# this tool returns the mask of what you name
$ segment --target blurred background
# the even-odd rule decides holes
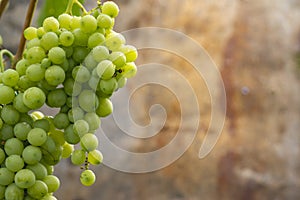
[[[61,178],[62,186],[56,194],[58,199],[72,200],[200,200],[300,200],[300,0],[221,0],[188,0],[184,1],[174,0],[165,1],[159,0],[116,0],[121,11],[116,21],[116,30],[120,32],[139,27],[162,27],[182,32],[203,46],[220,71],[225,86],[227,104],[226,121],[221,136],[212,152],[203,159],[198,159],[198,152],[209,126],[211,118],[211,100],[205,81],[184,58],[165,52],[148,49],[139,50],[137,65],[142,67],[146,63],[158,63],[166,65],[183,75],[193,89],[197,98],[201,115],[196,138],[187,151],[177,160],[170,165],[158,171],[140,174],[124,173],[104,165],[96,168],[97,181],[94,186],[87,188],[80,185],[79,179],[80,169],[71,165],[67,160],[56,167],[56,173]],[[102,120],[102,129],[98,132],[105,135],[118,145],[133,152],[150,152],[161,148],[170,142],[179,128],[181,117],[180,104],[189,104],[185,102],[179,102],[175,95],[168,89],[150,84],[135,91],[130,100],[130,113],[136,124],[145,125],[149,123],[151,117],[160,119],[160,115],[149,115],[149,108],[156,103],[164,107],[167,117],[165,124],[154,137],[139,140],[128,137],[117,125],[112,116]],[[0,33],[4,40],[4,47],[16,51],[28,1],[16,1],[12,0],[8,11],[3,16],[0,22]],[[167,78],[176,83],[176,79],[166,72],[154,71],[148,74],[137,73],[137,77],[154,77]],[[123,106],[124,100],[122,93],[113,98],[113,104]],[[134,88],[136,79],[131,79],[124,91]],[[192,118],[195,105],[191,105],[187,108]],[[184,130],[188,136],[193,127],[186,126]],[[87,7],[93,7],[95,1],[87,0]],[[117,109],[113,115],[122,115],[122,109]],[[109,153],[104,153],[105,158],[113,159]],[[179,42],[172,45],[179,47],[184,45]],[[198,56],[185,47],[186,52]],[[180,82],[177,87],[184,92],[186,88],[181,88]],[[130,120],[125,126],[131,127]]]

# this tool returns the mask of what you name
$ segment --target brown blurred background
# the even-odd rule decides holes
[[[116,22],[116,31],[123,31],[134,28],[151,26],[168,28],[180,31],[197,41],[205,48],[218,67],[225,85],[227,98],[226,122],[221,137],[212,152],[203,159],[198,159],[198,151],[209,125],[211,114],[210,97],[204,81],[195,74],[191,65],[184,60],[173,55],[149,50],[141,50],[137,65],[154,62],[170,65],[184,75],[196,91],[201,111],[200,127],[196,139],[186,153],[171,165],[159,171],[143,174],[132,174],[120,172],[105,166],[95,168],[97,175],[97,183],[88,189],[81,186],[78,180],[80,169],[70,165],[68,161],[62,163],[56,169],[56,173],[61,177],[62,185],[57,195],[58,199],[68,200],[201,200],[300,200],[300,31],[300,0],[220,0],[188,0],[184,1],[174,0],[165,1],[159,0],[119,0],[120,14]],[[180,117],[179,102],[163,88],[145,87],[133,95],[132,114],[137,123],[144,124],[149,122],[148,108],[157,102],[165,108],[168,116],[165,126],[156,136],[133,146],[125,143],[125,146],[135,152],[148,152],[160,148],[168,143],[174,136],[179,125]],[[25,12],[24,2],[11,1],[10,11],[4,15],[0,22],[0,33],[5,40],[5,46],[13,50],[17,47],[18,37],[24,19],[17,15]],[[119,134],[123,132],[115,127],[111,117],[102,121],[103,131],[109,135]],[[134,87],[134,79],[128,83],[128,87]],[[148,76],[143,73],[136,76]],[[114,99],[116,103],[123,99]]]

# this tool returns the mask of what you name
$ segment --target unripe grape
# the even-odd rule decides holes
[[[86,158],[85,152],[84,151],[80,149],[81,150],[77,150],[73,151],[73,152],[71,156],[71,162],[75,165],[81,165],[85,162]]]
[[[86,186],[90,186],[94,184],[96,179],[96,177],[94,173],[92,172],[94,171],[89,170],[85,170],[81,173],[80,178],[80,180],[82,184]]]
[[[15,94],[14,90],[10,87],[3,85],[0,84],[0,104],[8,104],[12,102],[14,100]]]
[[[57,19],[53,17],[46,17],[48,18],[44,19],[43,23],[43,27],[46,32],[57,32],[59,29],[59,23]]]
[[[34,27],[29,27],[25,29],[24,32],[24,36],[26,40],[31,40],[37,37],[37,29]]]
[[[89,152],[92,151],[96,149],[98,145],[98,139],[94,134],[88,133],[84,135],[83,135],[80,141],[80,144],[82,148]]]
[[[42,37],[40,41],[41,42],[41,46],[46,50],[48,50],[54,47],[58,46],[59,42],[59,39],[57,35],[55,34],[57,33],[52,32],[49,32],[45,33]]]
[[[48,193],[52,193],[56,191],[57,191],[60,186],[60,182],[58,178],[56,176],[52,175],[49,175],[45,177],[45,179],[44,177],[42,181],[47,185],[48,189]]]
[[[48,57],[52,63],[57,64],[62,64],[64,61],[66,57],[66,53],[65,52],[62,48],[58,47],[54,47],[50,49],[48,53]]]
[[[99,105],[96,111],[97,115],[100,117],[105,117],[109,115],[113,112],[113,105],[111,101],[107,98],[99,98]]]
[[[13,172],[12,172],[6,168],[0,168],[0,185],[1,185],[5,186],[11,184],[14,180],[14,176],[15,176]]]
[[[2,74],[2,82],[6,85],[12,87],[17,85],[19,79],[19,75],[18,72],[12,69],[9,69],[5,70]]]
[[[114,18],[117,17],[117,16],[119,12],[119,8],[117,4],[112,1],[107,1],[106,3],[105,1],[101,9],[102,11],[102,13],[106,14]]]
[[[6,188],[5,195],[5,199],[23,199],[24,197],[24,190],[20,188],[14,183],[11,184],[7,186],[9,187]]]
[[[68,30],[70,29],[70,25],[72,17],[73,16],[71,16],[68,14],[64,13],[59,16],[58,17],[59,24],[61,28],[64,28]]]
[[[32,64],[39,63],[43,60],[46,56],[44,49],[38,46],[35,46],[27,50],[26,54],[26,58],[28,61],[28,62]]]
[[[47,82],[51,85],[56,86],[62,83],[65,79],[65,73],[63,69],[60,66],[54,65],[50,67],[46,70],[45,74],[45,78]]]
[[[68,47],[72,45],[74,41],[74,35],[69,31],[64,31],[60,34],[59,39],[60,43],[64,46]]]
[[[97,27],[97,20],[91,15],[86,15],[82,17],[80,23],[80,28],[83,32],[88,33],[92,33],[96,31]]]
[[[28,89],[24,92],[23,99],[23,101],[26,106],[34,110],[35,109],[37,109],[43,106],[45,102],[46,98],[46,97],[43,91],[40,89],[36,87],[32,87]]]
[[[94,151],[90,151],[88,154],[88,162],[92,164],[93,165],[100,165],[98,164],[102,163],[103,159],[103,157],[102,153],[98,150],[92,150]]]
[[[37,180],[31,187],[27,188],[27,193],[32,197],[38,199],[40,199],[45,196],[48,192],[48,188],[47,186],[43,181]]]
[[[37,82],[42,80],[44,77],[45,73],[45,69],[41,67],[41,64],[37,63],[35,64],[33,64],[28,67],[26,71],[26,75],[29,80],[33,82]]]

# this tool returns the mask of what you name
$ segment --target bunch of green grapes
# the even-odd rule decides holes
[[[95,134],[101,123],[100,118],[110,115],[114,109],[110,98],[114,92],[125,85],[128,79],[136,74],[137,68],[134,62],[137,57],[137,48],[127,44],[123,35],[113,30],[114,22],[119,12],[118,6],[113,1],[107,1],[101,5],[90,14],[86,14],[82,16],[73,16],[66,13],[62,14],[57,18],[49,17],[44,20],[41,28],[30,27],[24,30],[24,35],[27,41],[23,57],[16,65],[16,69],[8,69],[0,73],[0,199],[42,199],[46,200],[57,199],[52,195],[59,187],[60,183],[59,179],[53,175],[53,167],[63,158],[70,158],[72,163],[80,166],[83,170],[80,176],[80,180],[83,185],[90,186],[95,182],[95,174],[89,168],[89,164],[96,165],[101,163],[104,158],[98,149],[98,140]],[[46,104],[52,108],[59,108],[59,112],[54,116],[47,116],[37,110]]]

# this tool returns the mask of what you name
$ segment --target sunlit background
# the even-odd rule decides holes
[[[62,184],[56,196],[62,200],[211,200],[300,200],[300,0],[221,0],[180,0],[116,0],[121,11],[116,21],[116,30],[120,32],[140,27],[164,27],[181,32],[203,46],[218,68],[225,86],[227,104],[226,121],[221,136],[213,150],[209,155],[202,159],[198,157],[199,150],[211,122],[211,101],[207,86],[203,78],[195,72],[193,66],[182,57],[162,51],[150,49],[140,49],[137,63],[141,68],[147,63],[157,63],[169,66],[185,77],[197,98],[201,115],[197,135],[189,149],[177,160],[167,167],[157,171],[139,174],[124,173],[104,165],[94,168],[97,176],[96,184],[87,188],[81,185],[79,181],[80,168],[72,166],[67,160],[56,167],[56,174],[61,178]],[[112,116],[102,120],[102,128],[98,134],[104,134],[120,147],[133,152],[142,153],[158,150],[166,145],[174,138],[181,123],[181,104],[187,104],[191,119],[197,117],[192,114],[196,105],[178,101],[175,94],[168,88],[150,84],[136,90],[131,96],[129,109],[133,121],[142,126],[149,124],[151,120],[160,122],[162,117],[159,112],[149,112],[151,105],[158,104],[165,108],[166,121],[162,128],[152,137],[141,139],[132,138],[125,134],[116,124]],[[0,33],[4,39],[4,46],[14,52],[17,48],[28,1],[17,1],[11,0],[9,9],[0,20]],[[152,76],[170,80],[184,93],[186,89],[170,74],[158,70],[148,74],[138,73],[136,78],[141,77],[148,78]],[[121,93],[113,97],[113,103],[121,107],[127,99]],[[189,52],[188,48],[178,41],[171,44],[176,48],[185,48],[186,52],[196,57],[198,52]],[[135,87],[135,79],[131,79],[123,90],[128,91]],[[125,125],[130,130],[132,123],[124,116]],[[152,130],[145,129],[145,133],[131,133],[143,135],[152,134]],[[96,3],[92,0],[86,0],[89,9]],[[187,126],[184,130],[187,135],[195,128]],[[117,109],[113,115],[122,115],[122,109]],[[105,154],[105,159],[109,157],[115,155]],[[154,161],[148,160],[143,165]]]

